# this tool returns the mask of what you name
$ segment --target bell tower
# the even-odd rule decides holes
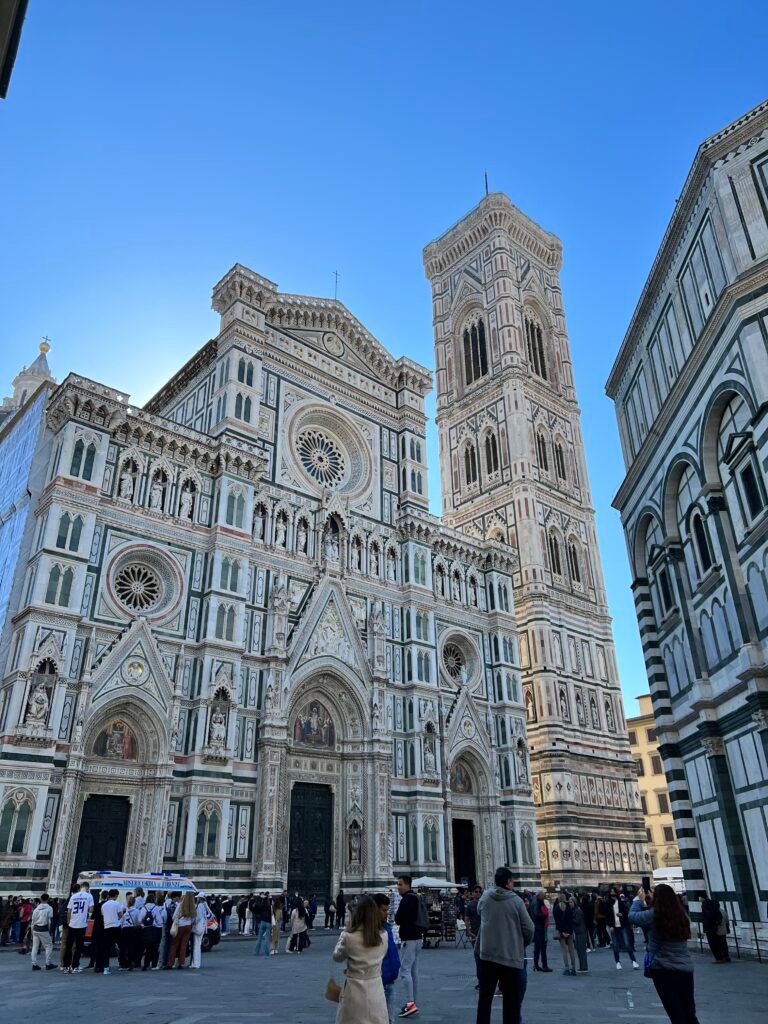
[[[542,876],[551,882],[591,884],[607,876],[620,880],[647,868],[644,829],[634,763],[630,755],[590,493],[559,278],[563,255],[560,241],[518,210],[504,194],[493,193],[424,250],[425,270],[432,287],[437,403],[444,522],[477,538],[500,541],[516,549],[520,561],[514,578],[519,650],[527,713]]]

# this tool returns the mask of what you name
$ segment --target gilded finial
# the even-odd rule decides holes
[[[48,336],[44,336],[39,346],[40,353],[47,354],[50,350],[50,340]]]

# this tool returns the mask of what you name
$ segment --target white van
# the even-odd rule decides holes
[[[653,884],[666,883],[679,895],[684,895],[686,890],[685,882],[682,867],[661,868],[653,869]]]

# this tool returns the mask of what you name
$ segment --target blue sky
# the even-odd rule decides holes
[[[32,0],[8,96],[0,108],[0,388],[35,355],[42,334],[52,337],[51,367],[59,380],[71,369],[121,389],[141,403],[218,328],[210,303],[210,287],[238,260],[295,293],[333,295],[333,271],[340,271],[339,297],[389,349],[432,366],[430,295],[421,262],[421,249],[481,199],[485,169],[492,185],[564,242],[563,292],[627,712],[635,713],[634,696],[647,688],[631,597],[623,536],[611,502],[623,472],[612,405],[603,394],[605,380],[699,142],[765,98],[767,7],[754,3],[496,3],[393,3],[382,5],[173,0],[60,3]],[[438,494],[436,436],[431,434],[432,495]]]

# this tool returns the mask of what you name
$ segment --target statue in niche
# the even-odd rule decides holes
[[[565,721],[570,721],[570,717],[565,689],[561,689],[559,693],[561,718]]]
[[[376,702],[373,707],[372,715],[373,731],[378,733],[380,725],[380,716],[379,707]]]
[[[275,546],[283,548],[286,546],[287,528],[285,517],[281,515],[277,518],[275,530]]]
[[[371,625],[374,635],[378,636],[383,635],[385,628],[384,619],[380,604],[375,602],[371,614]]]
[[[151,484],[149,506],[151,510],[162,511],[163,501],[163,487],[159,478],[155,477]]]
[[[460,581],[458,577],[454,575],[452,579],[452,600],[459,602],[461,599],[461,594]]]
[[[264,510],[261,505],[257,505],[254,511],[254,527],[253,536],[256,541],[263,541],[266,518]]]
[[[522,742],[518,742],[516,750],[516,758],[518,781],[520,783],[524,783],[528,782],[528,772],[525,748]]]
[[[45,723],[50,705],[50,701],[43,683],[38,683],[33,689],[29,697],[25,719],[25,724],[30,725],[39,726]]]
[[[582,727],[586,725],[585,719],[583,701],[580,694],[577,692],[576,699],[576,706],[578,722]]]
[[[304,520],[300,520],[298,525],[297,534],[297,552],[305,554],[307,551],[308,534]]]
[[[289,611],[291,602],[286,579],[285,574],[280,573],[275,581],[272,593],[272,606],[277,612],[285,613]]]
[[[356,540],[353,546],[353,568],[360,572],[362,565],[362,547],[358,539]]]
[[[424,763],[425,773],[428,775],[436,775],[436,760],[433,745],[431,739],[426,739],[424,747]]]
[[[361,830],[358,823],[355,819],[350,826],[349,831],[349,864],[359,864],[361,861]]]
[[[212,748],[223,749],[226,744],[226,720],[222,711],[217,708],[212,715],[209,733],[209,744]]]
[[[128,463],[126,464],[123,469],[120,475],[119,490],[119,498],[129,501],[133,499],[135,483],[133,474]]]
[[[372,546],[370,554],[370,571],[372,575],[378,577],[380,573],[379,564],[379,555],[377,546]]]
[[[469,589],[470,603],[472,607],[477,607],[478,603],[478,592],[476,580],[473,578],[470,582]]]
[[[390,551],[387,557],[387,563],[386,572],[387,580],[391,582],[396,582],[396,561],[394,553]]]
[[[600,725],[597,706],[593,695],[590,699],[590,708],[592,721],[594,729],[599,729]]]
[[[339,542],[337,534],[330,529],[326,534],[324,548],[325,557],[327,562],[338,562],[339,558]]]
[[[190,486],[186,486],[182,491],[180,501],[180,508],[179,512],[180,518],[191,521],[193,504],[194,492]]]
[[[274,705],[274,694],[272,685],[271,684],[267,686],[265,697],[265,712],[268,714],[272,712]]]
[[[605,710],[607,726],[610,731],[615,731],[615,719],[612,704],[610,700],[605,700]]]

